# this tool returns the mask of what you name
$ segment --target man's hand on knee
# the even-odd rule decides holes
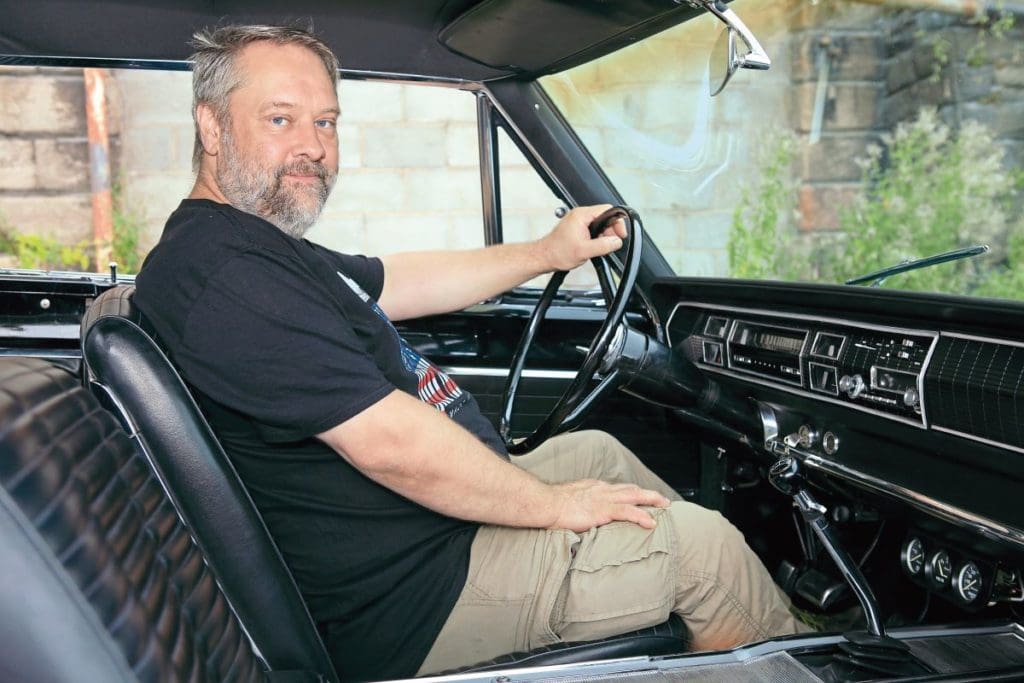
[[[611,484],[596,480],[582,480],[554,486],[560,498],[557,520],[550,528],[560,528],[580,532],[615,521],[628,521],[647,529],[653,529],[656,524],[651,514],[642,507],[669,507],[670,501],[659,493],[630,484]]]

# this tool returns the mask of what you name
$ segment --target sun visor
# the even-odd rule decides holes
[[[666,0],[485,0],[458,17],[440,32],[439,41],[450,50],[486,66],[523,73],[550,73],[588,61],[688,19],[698,13],[686,3]]]

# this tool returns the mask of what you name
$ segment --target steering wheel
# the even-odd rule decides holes
[[[532,450],[552,435],[570,429],[576,425],[602,395],[619,385],[619,370],[613,367],[603,367],[606,353],[610,344],[620,330],[627,304],[638,274],[642,248],[643,232],[638,214],[630,207],[616,206],[599,215],[590,225],[591,236],[597,236],[611,221],[621,218],[626,222],[628,243],[618,287],[613,290],[611,265],[608,256],[592,258],[607,306],[607,315],[596,335],[577,374],[551,411],[535,431],[522,440],[512,441],[511,415],[526,359],[538,329],[558,289],[567,275],[567,271],[559,271],[553,274],[541,296],[518,345],[504,392],[499,425],[499,432],[510,454],[521,454]],[[599,369],[604,374],[597,386],[586,391]]]

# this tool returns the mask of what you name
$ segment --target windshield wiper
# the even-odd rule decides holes
[[[990,251],[990,247],[986,245],[976,245],[946,252],[914,260],[905,260],[898,264],[858,277],[846,281],[845,284],[850,285],[864,284],[870,282],[870,287],[879,287],[888,277],[906,272],[929,267],[948,262],[981,255]]]

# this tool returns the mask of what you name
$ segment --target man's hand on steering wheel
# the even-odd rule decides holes
[[[627,234],[625,222],[620,218],[610,222],[599,235],[591,237],[590,226],[597,217],[612,207],[609,203],[598,205],[578,207],[568,212],[552,230],[549,234],[539,240],[538,245],[550,271],[569,271],[596,257],[604,256],[620,249]]]

